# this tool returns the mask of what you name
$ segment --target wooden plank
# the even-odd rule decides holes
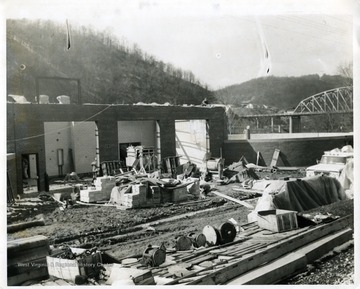
[[[61,286],[54,281],[49,280],[51,281],[47,281],[43,283],[42,282],[42,286]]]
[[[34,268],[34,269],[28,272],[25,272],[18,275],[12,276],[7,278],[8,286],[20,285],[26,281],[31,280],[33,280],[44,279],[48,277],[48,274],[47,267],[37,267],[39,268]]]
[[[40,235],[36,235],[38,236],[34,236],[26,238],[17,239],[8,241],[7,244],[7,250],[8,254],[9,254],[21,251],[32,248],[45,246],[49,246],[49,242],[47,237]]]
[[[259,194],[263,194],[263,191],[254,189],[244,188],[237,187],[233,187],[232,190],[241,192],[249,194],[255,194],[253,193]]]
[[[290,253],[281,258],[276,260],[249,272],[240,277],[225,284],[228,285],[252,285],[259,284],[263,285],[268,284],[272,284],[283,276],[285,275],[290,276],[293,272],[297,272],[302,269],[306,267],[307,263],[306,257],[302,254],[294,253]]]
[[[45,247],[39,247],[26,250],[17,252],[16,254],[12,253],[10,255],[8,252],[7,260],[7,264],[8,266],[18,264],[20,263],[24,265],[24,266],[31,261],[40,259],[41,258],[48,256],[49,254],[50,249],[49,248],[44,246]]]
[[[11,265],[8,264],[7,269],[7,275],[10,276],[18,275],[25,272],[28,272],[38,267],[46,267],[47,265],[46,260],[46,256],[36,260],[32,260],[29,262],[24,262],[18,263]]]
[[[200,257],[192,260],[188,263],[191,263],[191,265],[196,265],[202,263],[202,262],[212,260],[217,258],[217,257],[211,254],[209,255],[202,256]]]
[[[253,208],[255,207],[250,204],[244,201],[239,200],[226,195],[221,193],[217,191],[211,191],[212,193],[216,195],[224,198],[239,204],[245,206],[245,207],[251,209],[255,209]]]
[[[257,245],[250,246],[246,248],[244,248],[237,250],[232,251],[234,252],[229,252],[229,254],[230,256],[234,256],[236,258],[241,257],[241,256],[249,253],[254,252],[259,249],[267,247],[267,244],[255,244]]]
[[[269,262],[280,257],[322,237],[344,228],[349,221],[354,216],[350,215],[351,216],[344,217],[327,224],[320,225],[309,229],[309,230],[298,235],[292,236],[285,240],[269,246],[266,250],[262,250],[249,256],[245,256],[233,264],[217,271],[217,272],[210,274],[203,278],[189,283],[192,285],[223,284],[224,284],[230,280],[248,271],[257,267],[265,262]]]
[[[319,258],[336,246],[340,245],[352,238],[352,230],[348,228],[322,238],[302,247],[294,252],[286,255],[263,266],[257,268],[227,283],[227,285],[256,285],[273,284],[298,271],[306,267],[307,264]]]
[[[8,225],[7,228],[7,233],[12,233],[23,230],[29,228],[39,226],[45,226],[45,222],[44,219],[39,219],[41,220],[36,220],[27,222],[23,222],[15,224]]]
[[[321,257],[330,251],[335,247],[340,245],[352,239],[353,231],[352,229],[348,228],[328,236],[326,236],[315,242],[307,246],[303,250],[302,248],[297,251],[304,254],[305,254],[308,261],[308,263],[312,262]]]
[[[69,283],[62,279],[58,279],[54,280],[55,283],[60,286],[69,286],[73,285]]]
[[[280,151],[279,149],[275,149],[274,151],[270,165],[271,168],[276,166],[277,162],[279,157]]]

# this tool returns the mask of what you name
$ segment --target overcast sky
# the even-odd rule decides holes
[[[137,43],[142,50],[165,62],[170,63],[179,68],[192,71],[201,82],[207,84],[212,90],[246,81],[261,76],[269,75],[280,76],[297,76],[309,74],[336,74],[338,65],[353,61],[353,25],[351,1],[318,1],[269,1],[239,1],[184,1],[152,1],[148,0],[118,1],[35,0],[3,0],[3,12],[6,18],[50,19],[63,24],[68,20],[70,26],[91,25],[94,29],[110,31],[120,39],[124,40],[130,45]]]

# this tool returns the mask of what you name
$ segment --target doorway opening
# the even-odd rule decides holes
[[[38,155],[35,153],[32,153],[28,154],[22,154],[22,165],[23,187],[24,194],[29,193],[39,192],[39,186],[38,165]]]

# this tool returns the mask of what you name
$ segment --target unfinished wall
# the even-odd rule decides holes
[[[63,149],[63,154],[64,164],[62,169],[64,173],[69,172],[70,168],[69,157],[69,150],[72,146],[71,139],[71,122],[45,122],[44,125],[45,141],[45,145],[46,171],[49,176],[55,176],[59,175],[58,161],[57,152],[58,149]]]
[[[45,142],[46,172],[51,177],[59,175],[58,158],[57,151],[62,148],[63,152],[63,156],[64,164],[62,170],[62,174],[64,175],[73,171],[80,173],[86,173],[91,171],[90,163],[94,160],[96,151],[95,128],[95,122],[44,122]]]
[[[280,149],[281,153],[278,164],[280,166],[309,166],[316,163],[316,159],[320,159],[324,151],[342,147],[347,144],[353,145],[353,136],[339,136],[335,137],[328,137],[288,139],[248,140],[225,141],[223,154],[225,158],[225,163],[228,165],[239,160],[244,155],[249,162],[256,163],[257,152],[260,152],[265,162],[265,165],[270,165],[271,160],[275,149]]]
[[[218,157],[225,138],[225,116],[224,109],[219,107],[212,108],[208,107],[159,106],[109,105],[79,105],[39,104],[17,104],[7,103],[7,128],[8,132],[7,139],[7,152],[16,153],[17,181],[18,192],[22,193],[21,154],[38,153],[40,191],[45,189],[44,174],[46,170],[47,157],[45,150],[44,123],[53,122],[80,122],[87,121],[96,122],[99,134],[99,141],[100,161],[110,161],[118,159],[119,150],[118,121],[149,121],[153,123],[153,140],[155,144],[155,121],[159,122],[161,141],[161,157],[176,156],[175,131],[175,119],[198,119],[207,120],[210,126],[209,139],[212,156]]]
[[[96,139],[95,134],[96,126],[95,122],[72,122],[72,153],[74,164],[74,170],[78,173],[86,173],[91,171],[91,164],[94,160],[96,155]]]

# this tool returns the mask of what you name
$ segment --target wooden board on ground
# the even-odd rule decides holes
[[[352,238],[352,229],[346,229],[334,234],[326,236],[299,249],[280,258],[270,262],[251,271],[246,273],[239,277],[227,283],[227,285],[260,285],[273,284],[305,268],[307,264],[319,258],[336,246],[340,245]]]
[[[253,269],[266,262],[269,262],[297,249],[318,239],[338,231],[346,226],[348,219],[353,217],[351,216],[350,216],[336,220],[331,223],[318,226],[285,239],[284,241],[279,241],[265,248],[236,260],[233,264],[208,275],[189,284],[194,285],[200,285],[223,284],[236,277],[248,271]]]
[[[216,191],[211,191],[212,193],[216,195],[224,198],[234,202],[242,205],[250,209],[254,209],[254,206],[253,206],[248,203],[244,201],[239,200],[226,195]]]

